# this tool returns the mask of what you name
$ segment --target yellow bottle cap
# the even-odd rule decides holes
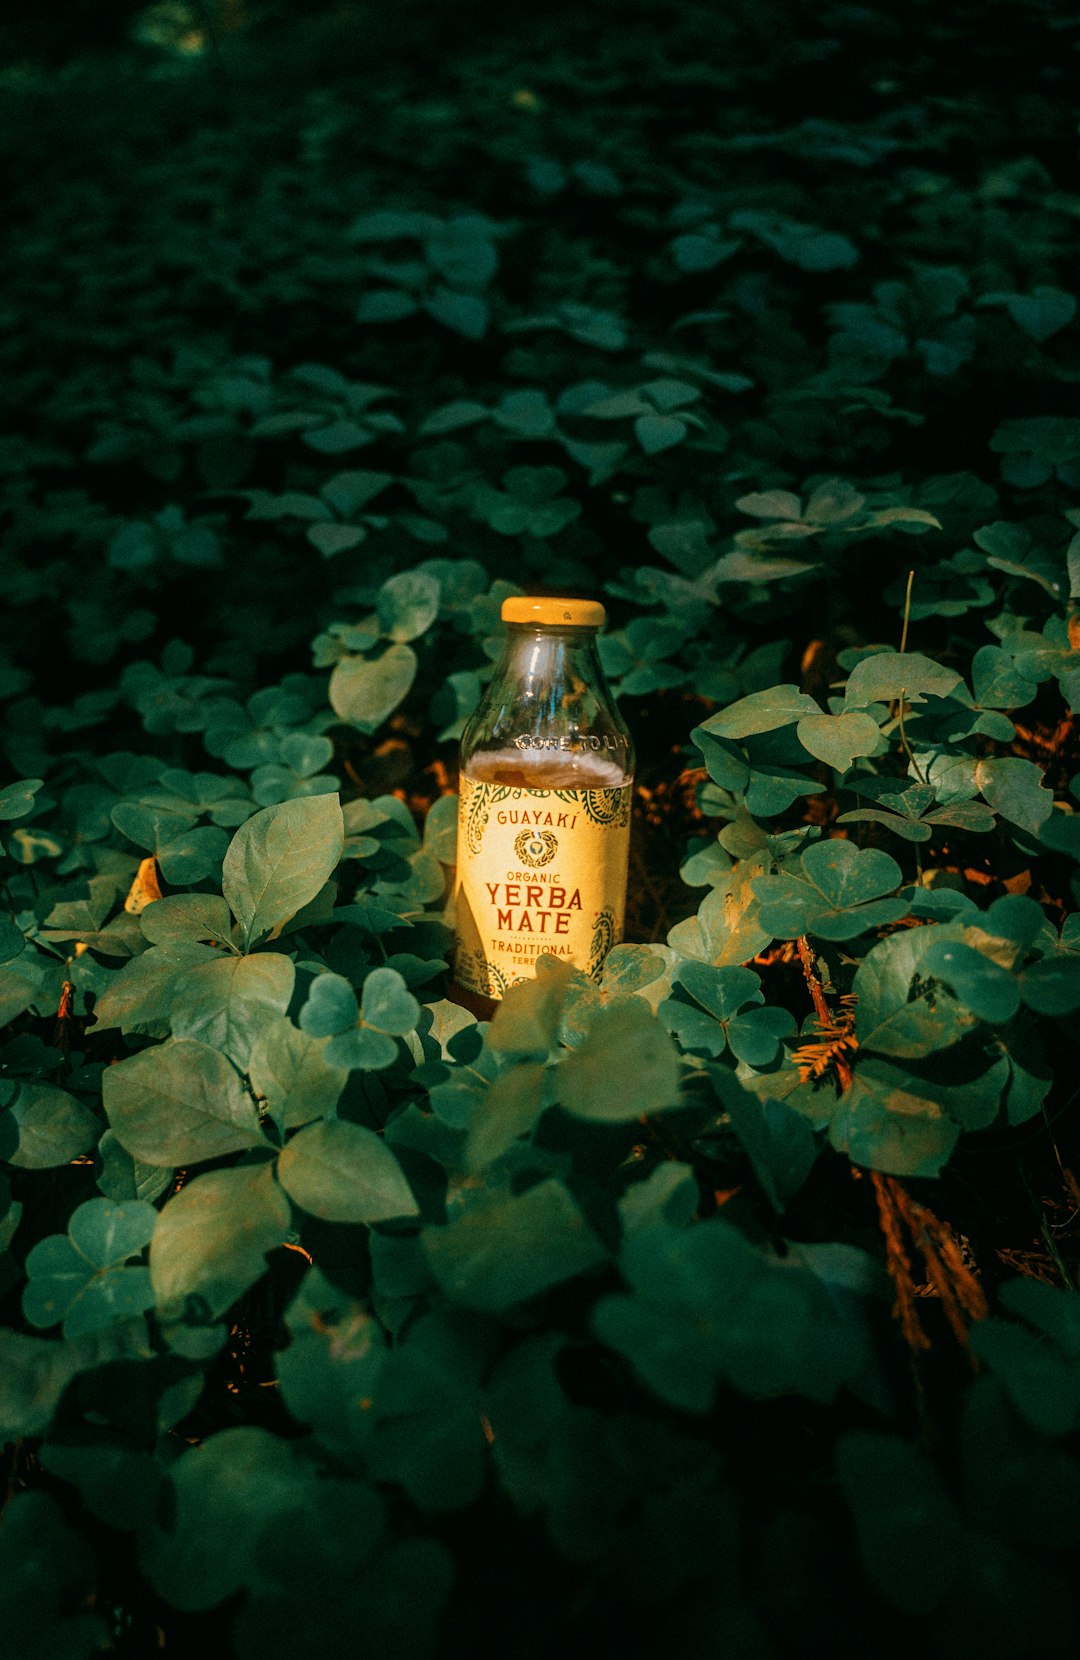
[[[549,626],[600,628],[604,624],[606,615],[604,606],[596,601],[571,598],[516,596],[502,601],[501,616],[504,623]]]

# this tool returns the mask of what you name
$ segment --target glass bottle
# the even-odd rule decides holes
[[[486,691],[461,739],[458,857],[454,907],[456,939],[454,977],[463,1002],[486,1013],[513,983],[535,977],[537,959],[547,952],[598,979],[608,950],[621,939],[625,906],[634,754],[631,737],[607,686],[596,648],[596,634],[606,618],[602,604],[576,599],[517,597],[504,601],[501,614],[507,629],[506,646]]]

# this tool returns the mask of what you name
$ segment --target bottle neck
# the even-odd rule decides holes
[[[481,754],[513,756],[525,767],[551,767],[555,762],[585,775],[594,772],[606,782],[630,778],[633,770],[633,754],[629,734],[607,686],[597,649],[595,628],[510,625],[503,655],[495,670],[484,699],[466,729],[462,741],[462,764],[468,768],[470,759]]]
[[[512,678],[524,696],[534,700],[539,708],[546,704],[551,710],[580,695],[585,688],[604,680],[596,645],[596,631],[590,628],[557,629],[549,627],[510,625],[503,656],[495,674]]]

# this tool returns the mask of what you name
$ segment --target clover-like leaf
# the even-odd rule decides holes
[[[677,1105],[679,1080],[678,1057],[664,1028],[641,999],[632,996],[601,1009],[591,1022],[583,1042],[564,1057],[559,1067],[558,1092],[560,1103],[575,1116],[611,1122],[626,1122],[645,1112],[654,1112]]]
[[[736,1058],[750,1065],[765,1066],[775,1059],[781,1040],[795,1030],[794,1018],[783,1008],[765,1007],[759,977],[746,967],[727,966],[717,967],[694,961],[681,963],[677,971],[676,982],[698,1007],[673,997],[661,1003],[657,1013],[683,1047],[717,1057],[729,1045]]]
[[[926,961],[929,954],[961,936],[961,929],[952,923],[900,931],[871,947],[857,971],[852,988],[856,998],[856,1034],[861,1048],[895,1057],[914,1058],[934,1054],[958,1042],[972,1030],[974,1018],[942,985],[936,983]]]
[[[758,877],[753,883],[762,927],[778,938],[793,938],[808,932],[832,940],[847,940],[869,930],[898,920],[907,911],[905,900],[879,897],[899,887],[903,877],[899,867],[890,856],[876,849],[859,849],[846,840],[831,839],[809,846],[800,857],[800,872]]]
[[[299,1017],[301,1029],[315,1037],[333,1036],[357,1023],[358,1007],[355,993],[350,983],[338,974],[326,973],[317,976],[313,981]]]
[[[377,1070],[393,1064],[398,1054],[396,1039],[414,1029],[421,1009],[400,973],[389,967],[372,970],[365,979],[359,1009],[353,989],[341,975],[322,974],[313,981],[307,1002],[300,1012],[300,1027],[311,1035],[331,1038],[324,1057],[331,1066],[347,1069]]]
[[[200,1447],[185,1450],[169,1465],[167,1495],[153,1524],[143,1531],[139,1561],[152,1587],[173,1608],[188,1612],[213,1609],[242,1589],[264,1584],[261,1542],[269,1532],[272,1537],[289,1512],[313,1502],[311,1472],[290,1441],[265,1428],[249,1424],[227,1427],[206,1438]],[[214,1180],[205,1176],[194,1187]]]
[[[41,779],[31,778],[12,783],[0,789],[0,820],[8,821],[25,817],[33,810],[37,793],[43,788],[45,782]]]
[[[377,599],[378,616],[384,633],[396,642],[407,642],[425,633],[438,616],[441,594],[440,583],[435,576],[427,572],[417,570],[401,572],[389,578],[381,587]]]
[[[838,715],[819,714],[804,716],[799,720],[796,730],[799,741],[810,754],[841,772],[847,772],[856,757],[872,755],[883,745],[876,721],[861,711],[849,711]]]
[[[64,1337],[77,1337],[106,1329],[116,1321],[138,1315],[155,1303],[146,1266],[127,1267],[127,1263],[149,1243],[158,1217],[152,1205],[137,1200],[119,1203],[101,1197],[84,1202],[73,1212],[66,1235],[49,1235],[32,1248],[26,1259],[28,1283],[23,1296],[23,1311],[32,1325],[47,1327],[63,1322]]]
[[[991,808],[1010,822],[1033,835],[1038,835],[1053,809],[1053,792],[1045,786],[1042,769],[1034,762],[1016,757],[982,758],[977,764],[975,774],[976,785]]]
[[[821,718],[821,710],[815,699],[802,692],[794,685],[784,684],[749,694],[702,722],[702,730],[717,737],[737,740],[756,734],[772,731],[808,718]]]
[[[961,1125],[949,1116],[935,1096],[933,1083],[910,1075],[894,1063],[869,1056],[857,1066],[854,1082],[839,1100],[829,1128],[831,1144],[857,1164],[899,1176],[936,1176],[947,1161],[960,1135]]]
[[[375,659],[353,654],[343,657],[334,668],[329,685],[329,701],[335,713],[344,721],[367,733],[374,732],[394,711],[407,695],[416,677],[418,660],[412,646],[396,640]]]
[[[732,1223],[718,1216],[685,1228],[660,1222],[627,1234],[619,1262],[630,1291],[602,1298],[593,1312],[593,1329],[600,1340],[626,1357],[646,1386],[668,1403],[692,1413],[707,1413],[721,1380],[758,1399],[798,1392],[818,1400],[830,1400],[857,1363],[855,1349],[846,1344],[840,1319],[822,1282],[803,1267],[781,1261],[751,1244]]]
[[[936,795],[932,785],[891,777],[878,778],[860,774],[849,780],[844,787],[854,792],[858,799],[870,798],[879,804],[874,807],[860,807],[838,815],[837,823],[871,822],[879,824],[910,842],[930,841],[935,828],[957,828],[980,834],[992,830],[996,821],[992,812],[980,802],[964,800],[935,807]]]
[[[945,698],[962,682],[960,674],[924,655],[916,653],[879,652],[863,658],[852,671],[845,692],[845,702],[849,709],[860,709],[869,704],[903,698],[908,703],[922,703],[928,695]]]
[[[744,1089],[727,1068],[713,1067],[710,1073],[732,1128],[750,1160],[757,1178],[776,1211],[781,1212],[804,1184],[818,1156],[818,1137],[809,1121],[785,1102]],[[761,1013],[786,1013],[780,1010],[760,1010]]]
[[[1016,976],[987,955],[960,940],[936,941],[923,959],[926,970],[948,984],[960,1002],[981,1018],[993,1022],[1006,1022],[1014,1016],[1020,1005],[1020,987]]]

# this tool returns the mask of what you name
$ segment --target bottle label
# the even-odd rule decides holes
[[[499,999],[513,983],[535,977],[537,958],[549,953],[598,979],[607,953],[622,937],[629,844],[631,785],[598,788],[528,789],[462,776],[460,788],[455,920],[457,939],[455,978],[464,989]]]

